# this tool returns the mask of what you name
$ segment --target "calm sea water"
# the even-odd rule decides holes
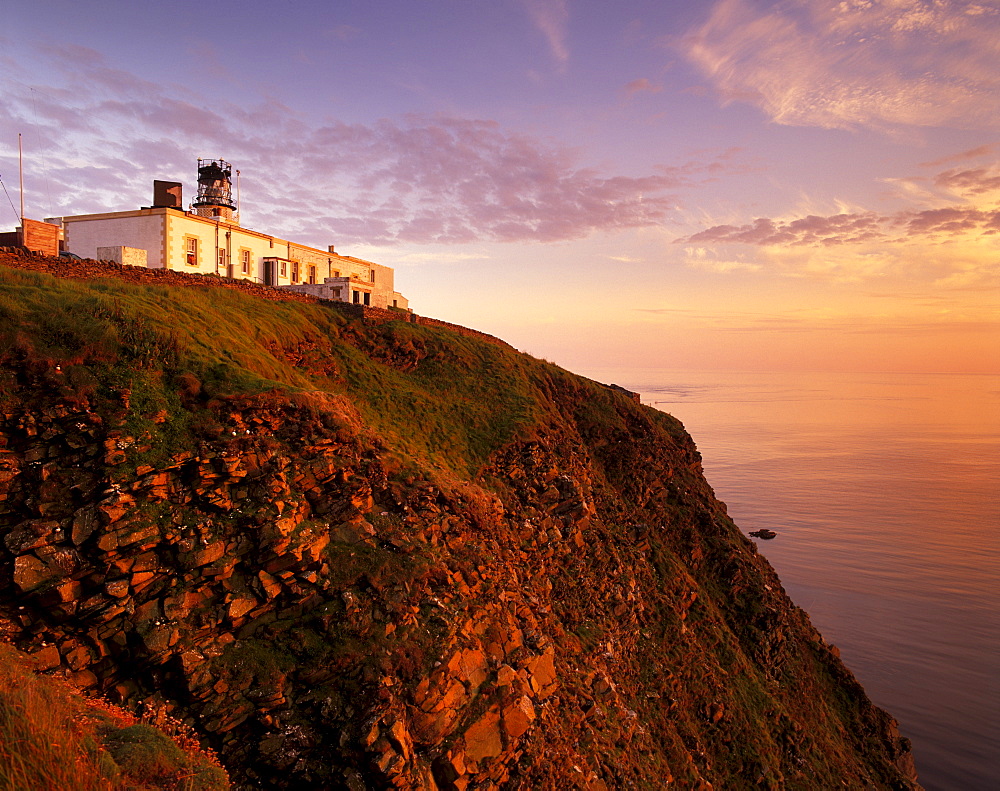
[[[585,370],[586,375],[640,392],[644,402],[681,418],[702,453],[707,478],[744,532],[765,527],[779,533],[773,541],[758,541],[758,547],[776,568],[789,594],[840,653],[874,700],[899,720],[903,734],[912,738],[919,776],[927,791],[996,791],[1000,782],[1000,377],[958,375],[709,373],[655,369]]]

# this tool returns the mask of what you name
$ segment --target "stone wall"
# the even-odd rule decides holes
[[[212,287],[239,290],[272,301],[296,301],[310,303],[322,302],[316,298],[258,284],[246,280],[228,279],[210,275],[193,274],[161,269],[147,269],[92,259],[71,259],[23,254],[9,248],[0,248],[0,265],[27,270],[44,272],[59,277],[74,279],[116,278],[126,282],[188,287]]]

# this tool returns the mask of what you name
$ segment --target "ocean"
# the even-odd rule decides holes
[[[928,791],[991,791],[1000,787],[1000,403],[1000,377],[965,375],[692,372],[660,369],[581,370],[582,374],[639,392],[644,402],[681,419],[702,453],[706,477],[743,531],[772,528],[778,537],[756,543],[778,572],[787,592],[840,653],[874,701],[899,720],[902,733],[911,739],[920,780]]]

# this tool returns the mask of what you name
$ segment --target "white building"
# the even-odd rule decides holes
[[[231,166],[223,160],[199,160],[199,193],[189,212],[182,209],[182,184],[155,180],[153,206],[130,211],[70,216],[46,220],[63,227],[63,249],[85,258],[106,259],[141,265],[144,255],[145,266],[249,280],[349,303],[408,309],[408,301],[394,289],[394,270],[390,267],[336,253],[332,245],[325,251],[241,227],[231,196]]]

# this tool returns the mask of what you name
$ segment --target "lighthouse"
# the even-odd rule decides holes
[[[233,223],[237,222],[234,214],[236,207],[232,198],[232,166],[223,159],[198,159],[198,195],[192,206],[197,216]]]

